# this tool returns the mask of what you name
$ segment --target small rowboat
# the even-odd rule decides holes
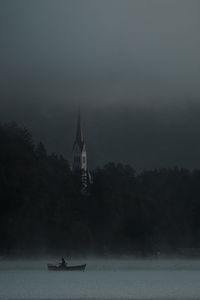
[[[60,265],[56,266],[56,265],[49,264],[47,265],[48,269],[48,270],[53,271],[84,271],[86,267],[86,264],[74,266],[66,266],[68,265],[64,266]]]

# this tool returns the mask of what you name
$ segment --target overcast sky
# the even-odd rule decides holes
[[[191,168],[200,168],[200,1],[168,0],[129,0],[89,0],[0,0],[0,35],[1,39],[0,56],[0,118],[2,122],[15,121],[31,130],[36,141],[42,140],[50,152],[61,153],[70,161],[75,130],[78,105],[81,107],[84,131],[87,147],[90,168],[112,161],[132,164],[137,169],[177,166]]]

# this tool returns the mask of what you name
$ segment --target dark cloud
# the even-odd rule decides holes
[[[200,144],[198,140],[200,128],[199,120],[200,80],[200,6],[199,1],[120,0],[96,1],[28,0],[1,0],[0,27],[1,41],[0,56],[1,60],[0,79],[1,84],[0,93],[1,104],[0,115],[2,121],[15,120],[31,129],[37,140],[44,140],[50,151],[60,152],[70,158],[75,128],[77,106],[81,106],[91,167],[112,160],[134,164],[138,169],[166,166],[200,167]]]

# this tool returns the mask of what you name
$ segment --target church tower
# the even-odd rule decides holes
[[[83,187],[83,188],[87,188],[88,180],[87,162],[87,158],[86,149],[81,123],[80,111],[79,110],[77,124],[76,135],[73,147],[73,164],[72,166],[73,172],[80,172],[81,174],[81,180]]]

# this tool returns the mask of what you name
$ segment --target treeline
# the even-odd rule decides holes
[[[120,164],[109,163],[102,168],[98,168],[92,172],[92,183],[85,194],[81,192],[79,176],[72,174],[68,162],[61,156],[47,154],[43,143],[35,146],[31,135],[28,131],[13,124],[0,125],[0,255],[40,254],[60,254],[64,255],[85,254],[91,253],[100,255],[117,254],[151,255],[159,252],[174,253],[180,248],[200,248],[200,170],[191,171],[184,169],[162,169],[150,171],[145,171],[136,176],[133,167]]]

